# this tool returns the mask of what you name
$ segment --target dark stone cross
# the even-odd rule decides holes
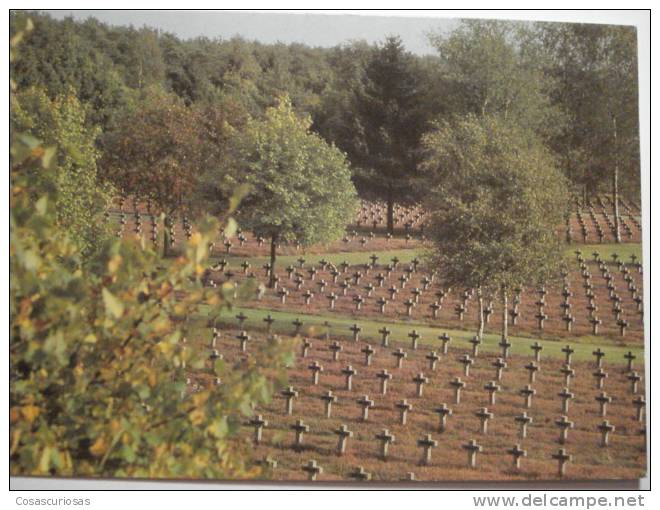
[[[416,375],[413,379],[413,381],[416,385],[416,393],[417,397],[422,397],[423,395],[423,388],[424,384],[428,383],[429,379],[424,374],[420,372],[420,373]]]
[[[318,475],[323,474],[323,468],[317,464],[317,461],[312,459],[305,465],[303,465],[302,470],[306,472],[308,476],[309,481],[315,481]]]
[[[568,454],[564,448],[560,448],[557,453],[553,454],[552,458],[558,461],[558,475],[560,478],[564,476],[565,472],[565,468],[566,464],[572,460],[572,455]]]
[[[348,391],[352,391],[352,377],[357,374],[357,372],[350,364],[343,369],[342,368],[341,372],[345,377],[345,389]]]
[[[286,401],[286,405],[285,409],[287,415],[291,415],[293,408],[293,399],[298,397],[298,393],[291,385],[286,389],[281,391],[281,395],[285,396]]]
[[[496,397],[496,392],[500,390],[501,388],[496,382],[492,381],[489,381],[484,387],[484,388],[489,394],[489,405],[495,405]]]
[[[445,333],[444,333],[437,338],[442,341],[442,355],[446,355],[448,351],[448,345],[451,340],[451,337]]]
[[[483,450],[482,446],[478,445],[474,439],[472,439],[467,443],[463,445],[462,444],[462,448],[466,450],[468,454],[468,467],[473,469],[476,468],[476,454]]]
[[[413,330],[409,332],[408,337],[411,338],[412,342],[412,350],[416,350],[418,345],[418,341],[421,337],[421,334],[416,331],[418,330],[413,329]]]
[[[349,430],[345,424],[338,426],[340,427],[332,432],[338,436],[337,455],[340,456],[344,455],[346,449],[347,439],[353,436],[353,432]]]
[[[431,371],[435,371],[437,362],[440,360],[440,356],[435,352],[437,351],[432,351],[424,357],[428,360],[429,360],[429,368]]]
[[[420,446],[423,450],[422,457],[420,463],[422,465],[429,465],[431,461],[431,451],[439,444],[435,439],[434,441],[429,433],[422,438],[417,441],[418,446]]]
[[[402,369],[402,364],[404,359],[407,358],[407,353],[400,348],[393,352],[392,351],[392,355],[396,358],[396,368],[400,369],[401,367]]]
[[[262,434],[263,428],[268,426],[268,421],[263,419],[262,415],[258,414],[250,420],[249,420],[248,424],[254,427],[255,431],[254,437],[254,441],[256,445],[260,444],[262,439]]]
[[[362,421],[368,421],[368,413],[370,408],[374,407],[374,401],[369,399],[368,395],[364,395],[364,396],[357,400],[357,403],[362,407],[362,413],[361,417]]]
[[[408,403],[406,399],[404,399],[394,405],[399,409],[400,413],[400,425],[406,425],[407,419],[407,413],[412,410],[412,404]]]
[[[299,449],[302,446],[304,433],[309,432],[309,426],[304,423],[300,418],[294,424],[289,427],[290,429],[294,430],[295,434],[295,441],[294,446]]]
[[[527,456],[527,451],[521,448],[520,444],[516,444],[514,447],[506,451],[513,457],[513,465],[516,470],[520,469],[520,464],[521,458]]]
[[[388,429],[383,429],[380,433],[375,435],[375,438],[379,440],[381,444],[381,458],[386,459],[388,455],[388,449],[390,444],[395,442],[395,436],[390,433]]]
[[[455,404],[460,404],[460,395],[461,391],[466,385],[467,384],[460,379],[458,377],[453,380],[450,383],[455,392]]]
[[[381,371],[376,374],[376,378],[380,379],[380,385],[381,395],[386,395],[387,391],[387,385],[388,381],[392,379],[392,374],[389,373],[386,369],[382,369]]]
[[[439,415],[439,432],[445,432],[446,428],[447,417],[452,415],[452,410],[445,404],[447,403],[442,403],[440,406],[434,409],[434,412]]]
[[[533,418],[527,415],[527,412],[523,412],[522,414],[515,417],[513,420],[519,424],[519,438],[524,440],[527,436],[527,426],[533,422]]]
[[[319,383],[319,376],[320,372],[323,372],[323,366],[321,365],[316,361],[313,361],[308,367],[312,372],[312,381],[313,385],[318,385]]]

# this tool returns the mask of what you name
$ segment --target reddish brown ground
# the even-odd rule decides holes
[[[393,240],[385,241],[386,211],[384,204],[363,202],[354,223],[348,230],[350,242],[339,241],[307,250],[311,253],[345,251],[399,249],[414,246],[414,239],[405,242],[406,232],[418,236],[424,232],[422,224],[427,214],[418,206],[404,207],[395,205],[395,234]],[[572,235],[572,242],[576,244],[610,243],[615,241],[612,227],[607,222],[607,215],[613,221],[612,201],[605,195],[594,198],[586,204],[576,205],[569,222]],[[620,212],[622,241],[641,243],[641,212],[640,205],[621,200]],[[145,216],[149,210],[146,203],[140,201],[136,204],[130,199],[123,202],[116,200],[112,212],[114,217],[122,210],[126,215],[127,224],[124,231],[133,232],[133,214],[136,210]],[[267,255],[269,251],[268,243],[258,244],[253,236],[248,234],[246,243],[241,247],[235,238],[229,253],[234,255],[247,256]],[[296,253],[295,246],[281,246],[277,253],[284,254]],[[184,239],[180,220],[176,226],[177,238]],[[226,248],[219,243],[215,250],[217,254],[225,253]],[[147,217],[143,217],[143,233],[148,231]],[[597,232],[598,225],[602,228],[603,236],[602,241]],[[586,238],[583,234],[580,216],[586,229]],[[370,238],[371,232],[378,238]],[[564,227],[561,234],[566,235]],[[363,238],[367,243],[362,243]]]
[[[557,478],[557,462],[550,457],[558,448],[558,429],[553,422],[561,415],[559,393],[563,387],[563,377],[559,372],[564,360],[541,358],[541,369],[533,386],[538,391],[527,413],[535,419],[525,440],[519,439],[514,417],[523,412],[523,399],[517,392],[528,383],[528,373],[524,367],[533,357],[509,357],[495,405],[489,406],[484,385],[495,378],[494,355],[479,354],[467,377],[463,377],[463,366],[456,360],[469,351],[450,348],[448,355],[440,360],[435,371],[429,370],[425,347],[413,352],[409,345],[392,342],[389,347],[374,346],[377,351],[370,366],[366,366],[360,350],[365,344],[345,341],[338,361],[334,362],[326,339],[312,339],[313,346],[304,360],[299,348],[295,366],[289,370],[289,382],[301,395],[294,401],[293,416],[285,416],[285,399],[278,394],[271,404],[255,410],[270,422],[263,434],[263,444],[250,446],[256,461],[270,455],[279,465],[269,476],[278,480],[306,480],[300,466],[314,458],[325,470],[318,480],[347,480],[356,466],[363,466],[375,480],[401,481],[409,471],[420,481],[460,480],[540,480]],[[609,374],[603,389],[613,398],[606,417],[616,428],[607,447],[599,447],[600,433],[595,429],[603,420],[598,413],[593,362],[572,362],[577,375],[570,385],[575,398],[570,404],[568,418],[576,423],[565,447],[573,457],[565,476],[572,479],[634,479],[645,474],[645,438],[631,402],[633,398],[624,365],[602,364]],[[219,349],[229,361],[240,358],[236,330],[223,331]],[[419,466],[421,450],[415,442],[429,432],[440,444],[433,450],[431,466]],[[379,442],[374,438],[385,427],[396,436],[396,442],[390,446],[390,457],[385,461],[379,458]],[[337,436],[331,432],[344,423],[355,435],[348,440],[347,453],[342,458],[336,455]],[[289,428],[299,417],[310,427],[301,450],[293,449],[294,433]],[[477,469],[467,468],[467,456],[461,445],[474,438],[484,449],[477,457]],[[432,409],[444,402],[453,410],[446,433],[438,433],[438,418]],[[494,414],[487,436],[479,433],[479,419],[473,414],[484,405]],[[512,457],[505,451],[518,442],[528,452],[518,472],[512,468]],[[406,425],[399,425],[399,412],[393,405],[404,398],[414,406]],[[454,404],[453,391],[448,382],[458,376],[467,382],[460,405]],[[360,421],[361,412],[356,400],[366,393],[375,403],[366,422]],[[330,389],[338,398],[329,419],[324,416],[324,404],[318,397]],[[346,391],[340,370],[350,363],[357,371],[351,392]],[[375,374],[383,368],[393,374],[386,397],[379,394],[380,383]],[[412,377],[422,371],[429,379],[422,398],[417,398]],[[313,386],[311,374],[307,367],[314,360],[325,367],[318,386]],[[409,354],[401,369],[397,369],[391,352],[400,346]],[[247,425],[243,431],[245,443],[252,444],[253,429]],[[198,348],[208,350],[208,341],[199,340]],[[253,334],[254,341],[266,341],[262,334]]]
[[[338,283],[333,285],[331,273],[318,269],[313,282],[307,272],[308,266],[303,269],[296,269],[306,278],[302,288],[297,291],[294,281],[290,280],[285,270],[278,271],[281,286],[290,292],[283,305],[276,289],[267,289],[263,299],[250,301],[245,305],[278,310],[303,310],[307,313],[332,313],[355,318],[384,318],[401,319],[406,317],[405,301],[414,296],[410,293],[414,288],[422,289],[423,272],[414,273],[402,289],[399,280],[407,266],[400,264],[381,288],[377,287],[376,275],[384,270],[382,265],[366,274],[365,266],[351,266],[338,279]],[[548,286],[544,311],[548,318],[545,322],[543,333],[538,328],[537,316],[539,295],[534,288],[523,290],[520,298],[519,315],[515,325],[510,324],[510,334],[547,335],[564,337],[592,335],[592,325],[588,322],[587,299],[577,260],[569,275],[570,284],[569,289],[573,294],[569,299],[572,314],[575,319],[570,332],[566,331],[566,323],[562,320],[563,310],[560,305],[563,301],[561,286]],[[412,310],[412,319],[418,322],[426,322],[451,329],[475,329],[479,312],[475,296],[467,300],[467,311],[461,321],[454,308],[463,301],[462,290],[454,289],[444,300],[436,320],[432,318],[430,304],[440,299],[434,294],[444,287],[437,279],[426,291],[422,291],[419,302]],[[594,261],[587,264],[592,275],[594,302],[599,308],[595,315],[603,321],[599,328],[599,334],[623,340],[612,309],[613,303],[609,298],[606,282]],[[623,278],[623,273],[613,264],[609,262],[608,267],[612,275],[621,301],[622,316],[628,321],[629,325],[625,332],[625,342],[643,343],[643,319]],[[495,299],[487,330],[499,331],[501,324],[501,304]],[[638,294],[642,293],[642,275],[632,268],[630,273],[638,288]],[[340,283],[346,279],[351,280],[351,288],[347,290],[346,296],[341,296]],[[331,312],[327,296],[332,292],[339,296],[335,304],[335,310]],[[381,297],[388,299],[384,314],[380,313],[377,301]],[[245,278],[239,267],[234,269],[232,279],[240,281]],[[305,305],[303,294],[307,289],[314,293],[309,305]],[[214,272],[211,277],[219,283],[227,279],[225,274]],[[393,301],[389,300],[389,288],[393,285],[399,289]],[[358,285],[354,285],[353,275],[357,270],[364,274]],[[353,297],[359,294],[364,300],[358,312]],[[265,284],[267,279],[263,270],[257,270],[256,277]],[[375,286],[370,298],[365,287],[369,283]],[[328,284],[322,294],[318,284],[322,279]],[[511,310],[513,297],[509,297],[509,306]]]
[[[261,445],[252,445],[253,430],[246,426],[242,436],[257,461],[268,454],[278,462],[278,469],[264,475],[277,480],[306,480],[302,465],[313,458],[325,469],[319,480],[347,480],[356,466],[363,466],[376,481],[401,481],[410,471],[421,481],[462,480],[534,480],[557,479],[557,462],[550,457],[558,448],[558,430],[554,423],[561,413],[558,392],[563,388],[563,377],[559,372],[564,360],[542,359],[542,368],[533,386],[538,392],[528,413],[534,418],[527,439],[520,441],[514,417],[523,411],[523,398],[517,393],[529,380],[524,366],[533,358],[518,356],[510,358],[495,406],[489,407],[484,384],[494,379],[493,354],[480,354],[466,379],[457,358],[468,351],[453,347],[432,373],[424,357],[430,349],[410,350],[409,342],[376,348],[377,353],[370,367],[364,366],[363,343],[344,342],[340,360],[333,363],[326,339],[315,339],[306,360],[298,356],[295,366],[289,370],[289,381],[300,393],[291,416],[284,415],[284,399],[278,395],[272,403],[258,410],[269,422]],[[565,446],[574,459],[567,467],[567,479],[636,479],[646,474],[645,435],[640,431],[643,424],[636,421],[629,382],[623,365],[603,362],[609,373],[604,389],[613,399],[607,418],[616,428],[606,449],[599,446],[600,433],[595,428],[603,419],[598,414],[593,363],[573,362],[577,375],[570,386],[576,397],[569,407],[569,418],[576,423]],[[569,274],[572,314],[576,320],[569,334],[561,317],[561,287],[548,285],[545,312],[548,316],[543,334],[538,330],[536,317],[538,295],[533,288],[523,290],[517,324],[510,326],[510,335],[561,336],[591,335],[586,309],[587,301],[577,262],[573,259]],[[421,212],[416,209],[402,210],[397,222],[397,236],[388,241],[383,234],[384,208],[367,204],[358,217],[357,233],[327,246],[313,247],[308,253],[347,251],[363,252],[366,265],[369,252],[417,247]],[[382,260],[367,274],[364,266],[352,266],[337,280],[350,279],[357,269],[365,275],[357,287],[353,283],[346,296],[338,299],[334,313],[357,319],[381,316],[375,301],[381,296],[388,297],[387,288],[394,284],[400,289],[395,299],[387,304],[384,317],[398,320],[406,316],[404,303],[413,288],[421,286],[422,272],[415,273],[402,290],[398,280],[406,266],[400,265],[379,289],[373,277],[390,261]],[[300,270],[306,281],[299,292],[282,267],[277,268],[281,283],[290,293],[285,304],[269,289],[260,301],[252,300],[248,306],[312,313],[330,313],[326,294],[342,292],[327,270],[318,272],[311,282],[306,266]],[[445,299],[437,319],[432,319],[429,304],[438,299],[434,293],[443,287],[438,280],[421,295],[419,304],[413,309],[412,320],[452,328],[475,329],[477,312],[476,299],[470,298],[462,322],[454,311],[464,289],[454,289]],[[643,322],[619,268],[608,260],[628,325],[625,342],[643,343]],[[605,280],[594,261],[588,261],[601,321],[600,334],[620,340]],[[231,255],[250,257],[269,254],[267,242],[260,246],[250,233],[243,247],[234,237]],[[422,451],[415,442],[429,432],[439,443],[430,466],[418,465]],[[237,331],[224,331],[219,348],[227,361],[239,360]],[[397,437],[387,461],[379,459],[379,442],[373,437],[385,427]],[[311,427],[300,452],[292,447],[294,434],[288,427],[300,417]],[[343,457],[336,456],[337,436],[331,432],[344,422],[354,434]],[[484,447],[477,459],[477,469],[467,469],[467,454],[460,446],[473,438]],[[445,401],[453,410],[447,432],[437,432],[438,417],[432,409]],[[474,412],[485,405],[495,414],[486,436],[479,434],[479,421]],[[512,457],[505,451],[519,441],[528,454],[518,472],[512,468]],[[367,393],[376,403],[367,422],[362,422],[356,399]],[[633,233],[630,240],[640,240],[640,233],[632,218],[639,219],[639,209],[631,205],[621,211]],[[467,383],[460,406],[454,404],[449,381],[460,375]],[[318,396],[331,389],[339,399],[330,418],[324,418],[324,405]],[[404,398],[414,405],[406,426],[400,425],[395,403]],[[380,396],[376,373],[385,367],[393,376],[387,396]],[[344,376],[339,371],[349,363],[358,370],[351,392],[344,390]],[[604,243],[612,240],[600,203],[593,201],[593,211],[605,234]],[[429,379],[422,398],[416,398],[413,376],[422,370]],[[324,366],[319,386],[312,386],[308,366],[314,359]],[[599,242],[587,207],[581,213],[589,231],[587,243]],[[400,346],[409,354],[402,369],[396,369],[391,352]],[[499,331],[501,316],[497,300],[486,330]],[[632,265],[628,267],[641,296],[643,278]],[[575,241],[582,242],[576,214],[571,218]],[[365,300],[359,313],[354,310],[353,295],[360,293]],[[310,305],[304,305],[302,295],[306,288],[315,293]],[[133,232],[133,215],[127,213],[124,233]],[[406,242],[404,224],[410,220],[414,236]],[[295,246],[281,246],[278,254],[296,254]],[[235,282],[246,278],[238,267],[231,268]],[[217,271],[210,276],[219,284],[229,277]],[[199,349],[207,350],[210,333],[196,344]],[[266,281],[262,268],[251,268],[259,280]],[[370,297],[366,297],[366,283],[372,282],[376,288]],[[328,284],[321,294],[316,284],[323,278]],[[254,341],[266,341],[263,333],[251,333]],[[185,237],[179,221],[176,227],[177,240]],[[225,249],[218,241],[214,255],[222,255]],[[143,234],[148,235],[149,223],[143,218]],[[608,202],[603,198],[605,209],[609,215]],[[128,203],[123,210],[132,211]],[[200,373],[192,377],[204,379]]]

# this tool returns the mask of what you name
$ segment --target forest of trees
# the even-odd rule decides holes
[[[207,136],[227,140],[222,127],[241,129],[248,117],[260,118],[285,93],[298,114],[311,116],[311,129],[346,153],[353,170],[353,180],[361,195],[401,203],[417,200],[422,186],[417,169],[423,155],[420,140],[433,120],[471,113],[500,115],[537,134],[552,153],[576,192],[586,197],[597,192],[611,192],[615,178],[621,194],[634,199],[639,196],[639,166],[636,35],[633,27],[599,25],[466,21],[447,36],[430,35],[436,54],[422,57],[409,53],[395,35],[376,45],[356,41],[332,48],[311,48],[301,44],[264,44],[235,37],[229,40],[198,38],[186,41],[151,28],[112,27],[96,21],[53,20],[45,14],[29,13],[37,29],[23,44],[20,60],[11,66],[19,90],[35,86],[53,100],[71,93],[84,105],[88,129],[101,129],[95,144],[102,153],[116,148],[112,145],[130,115],[157,100],[182,105],[216,131]],[[99,175],[112,180],[114,173],[100,164]],[[12,27],[27,13],[12,12]]]

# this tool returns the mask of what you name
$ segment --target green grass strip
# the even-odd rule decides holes
[[[371,251],[354,251],[312,254],[305,254],[281,255],[277,257],[277,266],[284,267],[291,265],[296,266],[298,258],[303,257],[306,265],[316,264],[323,259],[336,265],[345,261],[352,265],[364,264],[370,262],[369,258],[373,253],[379,257],[378,263],[383,264],[389,263],[393,257],[397,257],[403,264],[408,263],[416,257],[421,258],[424,251],[423,247],[407,249]],[[579,249],[587,260],[592,260],[592,252],[598,252],[603,259],[610,261],[612,253],[617,253],[624,262],[629,262],[633,253],[640,261],[642,257],[642,243],[623,243],[619,244],[611,243],[609,244],[573,244],[565,248],[565,255],[571,260],[575,260],[575,251]],[[212,259],[215,261],[225,258],[231,267],[238,267],[243,261],[247,260],[253,268],[259,269],[270,260],[268,256],[245,257],[230,255],[226,257],[219,257]]]
[[[408,333],[414,328],[423,336],[418,342],[440,349],[441,343],[437,337],[445,332],[453,339],[451,345],[470,348],[469,340],[474,336],[475,331],[449,329],[410,322],[400,322],[365,320],[357,320],[334,315],[319,315],[243,307],[234,307],[232,313],[224,313],[219,321],[220,324],[237,326],[235,316],[242,312],[248,318],[245,322],[247,329],[262,330],[267,326],[263,319],[269,314],[274,318],[273,331],[282,334],[292,334],[294,327],[291,323],[297,318],[304,322],[303,331],[310,336],[324,335],[327,330],[326,321],[330,326],[331,337],[352,338],[352,332],[348,329],[356,322],[362,329],[361,338],[370,340],[375,344],[379,344],[381,336],[378,330],[385,326],[391,330],[390,341],[409,343]],[[512,354],[532,355],[530,347],[537,339],[543,347],[542,356],[561,358],[565,356],[560,350],[569,343],[575,351],[573,357],[577,360],[593,360],[592,352],[599,346],[606,352],[605,361],[609,363],[625,363],[624,354],[630,351],[637,356],[637,365],[642,366],[644,350],[642,346],[632,345],[615,345],[604,343],[599,337],[579,336],[568,338],[547,338],[539,339],[517,336],[509,336]],[[480,350],[487,352],[502,351],[499,346],[500,336],[494,333],[486,333]]]

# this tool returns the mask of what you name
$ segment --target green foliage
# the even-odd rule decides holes
[[[566,121],[563,111],[552,104],[549,95],[553,81],[542,72],[534,39],[530,35],[524,24],[509,21],[483,20],[463,20],[459,27],[446,36],[433,34],[430,40],[439,52],[440,64],[446,84],[446,101],[449,112],[459,115],[470,113],[500,115],[526,129],[531,130],[545,139],[555,133]]]
[[[292,360],[287,344],[261,342],[246,363],[234,367],[220,361],[211,366],[202,350],[193,348],[184,338],[193,331],[190,320],[203,304],[205,312],[210,305],[212,318],[231,305],[235,289],[226,285],[217,290],[203,287],[201,280],[206,268],[208,244],[219,228],[215,220],[202,221],[181,256],[166,264],[146,247],[133,240],[107,240],[87,264],[82,263],[81,250],[57,220],[58,187],[49,185],[56,179],[36,176],[53,172],[57,161],[67,161],[66,137],[64,150],[44,146],[37,138],[10,125],[10,472],[14,475],[192,478],[238,478],[255,476],[260,472],[250,464],[250,452],[234,435],[255,404],[269,400],[284,366]],[[192,392],[185,379],[194,378],[200,388]],[[21,38],[16,34],[12,40],[12,50]],[[221,384],[212,383],[219,376]]]
[[[561,164],[566,174],[574,183],[583,187],[587,194],[609,187],[614,167],[618,167],[622,173],[621,190],[626,196],[638,199],[640,192],[640,182],[637,62],[637,39],[634,27],[578,24],[539,24],[536,29],[544,51],[544,72],[556,85],[551,96],[554,103],[565,109],[570,118],[564,129],[551,140],[551,146],[560,157]]]
[[[388,229],[391,233],[393,229],[392,207],[394,202],[403,203],[414,201],[417,158],[420,137],[427,127],[427,121],[434,113],[427,105],[422,104],[423,69],[416,58],[404,49],[401,39],[397,37],[388,37],[384,43],[376,48],[367,48],[357,45],[338,51],[334,58],[341,64],[337,90],[325,100],[327,106],[336,110],[321,117],[320,131],[331,139],[336,140],[338,145],[348,153],[355,170],[354,180],[361,193],[368,197],[388,201]],[[353,61],[346,62],[347,57]]]
[[[102,214],[109,204],[112,192],[109,186],[98,183],[96,165],[99,153],[95,145],[99,130],[87,128],[85,124],[85,110],[73,92],[50,99],[42,89],[30,88],[13,96],[11,114],[14,127],[22,133],[43,141],[46,146],[58,146],[55,169],[46,173],[40,168],[32,169],[30,192],[36,201],[36,193],[47,187],[54,187],[57,193],[54,207],[58,224],[67,231],[84,256],[89,257],[110,234]]]
[[[112,122],[114,114],[126,102],[126,87],[118,71],[107,54],[96,49],[94,44],[77,23],[70,19],[58,23],[48,16],[31,13],[29,17],[37,29],[24,42],[21,48],[21,58],[11,63],[11,71],[13,78],[20,90],[34,85],[44,90],[51,99],[69,94],[74,89],[79,100],[89,107],[87,120],[92,124],[100,125],[104,127]],[[10,28],[13,34],[24,24],[29,15],[21,11],[11,11]]]
[[[534,136],[501,118],[468,116],[438,125],[436,130],[423,137],[426,154],[424,169],[435,185],[427,202],[431,215],[428,235],[435,245],[431,258],[447,285],[495,291],[501,288],[540,283],[554,276],[563,258],[563,253],[556,230],[560,226],[567,208],[567,191],[564,179],[555,166],[550,154]]]
[[[234,183],[247,186],[250,191],[242,203],[237,217],[240,225],[260,235],[278,241],[298,241],[304,245],[329,242],[341,236],[347,223],[352,219],[357,206],[356,193],[350,178],[351,174],[345,155],[335,147],[327,144],[321,137],[309,131],[310,119],[300,117],[294,112],[288,98],[283,98],[278,106],[269,109],[264,120],[250,120],[243,133],[237,137],[235,147],[235,163],[238,170],[234,175]]]

